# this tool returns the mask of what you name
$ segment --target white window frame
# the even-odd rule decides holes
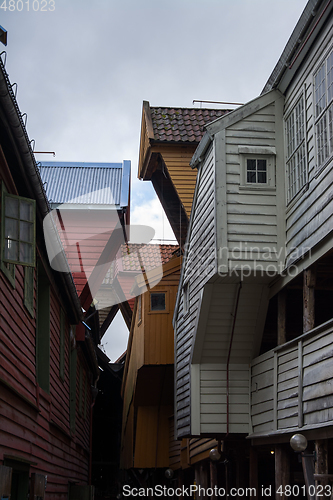
[[[317,170],[325,166],[333,154],[333,50],[332,47],[313,76],[314,98],[314,109],[315,127],[316,147]]]
[[[238,152],[241,158],[241,165],[240,188],[242,190],[248,190],[252,191],[257,190],[276,190],[275,173],[275,163],[276,151],[275,147],[265,146],[238,146]],[[266,182],[247,182],[247,172],[248,160],[256,160],[256,162],[262,160],[266,161]]]
[[[296,104],[285,118],[285,133],[286,155],[287,198],[287,203],[294,199],[297,195],[307,183],[307,163],[308,165],[307,158],[305,134],[305,101],[303,93],[299,98]]]

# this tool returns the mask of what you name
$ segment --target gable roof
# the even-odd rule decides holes
[[[125,161],[122,163],[97,163],[75,162],[42,162],[40,168],[40,172],[49,201],[53,205],[57,205],[65,203],[77,204],[106,205],[114,205],[118,208],[128,207],[129,197],[130,165],[130,161]]]
[[[162,142],[199,143],[204,133],[204,126],[212,121],[229,112],[229,110],[215,109],[189,108],[155,107],[149,107],[153,129],[153,135],[152,140]]]

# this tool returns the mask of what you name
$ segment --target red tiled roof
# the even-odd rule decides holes
[[[217,109],[187,108],[172,108],[150,107],[152,121],[154,134],[154,139],[158,141],[189,142],[197,142],[199,143],[204,134],[204,126],[229,112],[229,110]]]
[[[142,264],[147,272],[159,266],[168,262],[172,257],[179,247],[178,245],[152,244],[147,245],[143,244],[129,244],[127,248],[124,244],[121,249],[122,255],[123,271],[132,271],[136,272],[141,270],[141,266]]]

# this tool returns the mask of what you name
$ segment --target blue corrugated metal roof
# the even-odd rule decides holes
[[[44,162],[40,164],[40,173],[46,192],[48,198],[51,204],[57,205],[65,203],[84,204],[109,204],[117,207],[126,207],[128,204],[128,200],[130,176],[130,161],[125,161],[121,163],[52,162]]]

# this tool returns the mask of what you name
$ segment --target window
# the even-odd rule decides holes
[[[32,267],[25,267],[24,270],[24,304],[27,309],[32,317],[34,317],[34,273],[35,269]]]
[[[248,157],[247,162],[247,180],[246,178],[247,183],[260,184],[267,184],[267,159],[249,159]]]
[[[39,260],[37,268],[37,316],[36,339],[36,367],[37,381],[40,387],[45,391],[49,393],[50,385],[50,286],[47,275],[40,261]]]
[[[185,316],[189,311],[189,284],[188,282],[184,284],[183,289],[183,310]]]
[[[156,292],[150,294],[150,311],[153,312],[165,311],[166,309],[166,296],[165,292]]]
[[[23,198],[3,192],[2,195],[2,261],[14,264],[16,263],[27,266],[35,266],[35,201],[30,199]]]
[[[238,145],[238,153],[240,156],[240,189],[243,190],[253,191],[258,190],[275,190],[275,166],[276,148],[272,146],[250,146]]]
[[[316,139],[317,153],[317,167],[324,165],[326,161],[333,153],[333,69],[333,51],[331,51],[314,76],[314,86]]]
[[[4,262],[2,257],[3,253],[3,245],[2,240],[1,238],[0,252],[1,250],[0,257],[0,268],[1,270],[5,275],[11,284],[14,289],[15,287],[15,264],[7,263],[9,262]],[[6,188],[3,182],[2,183],[1,196],[1,200],[3,200],[5,195],[7,192]],[[1,227],[3,227],[3,223],[2,222]],[[3,213],[3,210],[0,212]]]
[[[287,118],[285,123],[286,123],[287,169],[287,179],[288,183],[287,188],[287,201],[289,202],[301,189],[306,184],[307,176],[306,167],[307,165],[306,158],[304,120],[304,100],[302,96]]]

